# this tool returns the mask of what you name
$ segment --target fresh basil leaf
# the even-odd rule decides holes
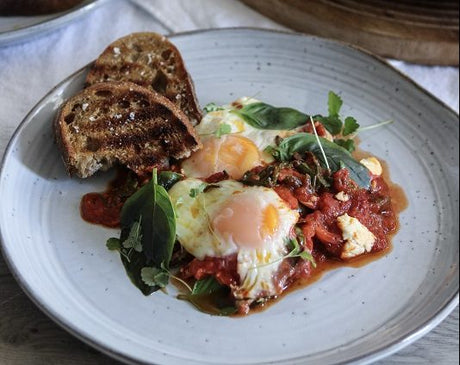
[[[345,119],[344,126],[342,133],[343,136],[347,136],[352,134],[356,132],[359,128],[360,126],[356,119],[352,117],[348,117]]]
[[[166,189],[157,183],[156,177],[154,173],[153,183],[154,195],[154,199],[152,219],[152,224],[150,228],[151,239],[143,242],[144,250],[147,257],[151,259],[158,266],[162,264],[168,268],[172,255],[173,249],[176,239],[176,221],[174,208]]]
[[[193,289],[191,295],[209,295],[219,290],[223,287],[213,276],[209,276],[205,278],[197,281],[196,281],[193,287]]]
[[[215,134],[217,138],[221,138],[223,135],[230,134],[232,130],[231,126],[229,124],[223,123],[224,124],[220,124],[219,127],[215,133]]]
[[[347,150],[332,142],[320,137],[306,133],[300,133],[283,139],[276,149],[275,157],[282,161],[289,161],[295,153],[299,153],[312,152],[318,159],[323,167],[326,166],[318,139],[322,146],[329,164],[331,171],[335,172],[339,170],[343,167],[349,171],[351,178],[361,187],[367,189],[370,187],[370,175],[367,168],[355,160]]]
[[[355,151],[356,147],[355,148],[355,143],[353,139],[337,139],[333,142],[340,146],[347,150],[347,151],[351,153]]]
[[[147,259],[153,262],[154,266],[159,267],[163,262],[169,265],[175,240],[176,225],[174,209],[168,194],[165,188],[157,183],[156,174],[154,174],[154,178],[140,189],[127,200],[124,205],[121,212],[121,224],[122,228],[129,228],[141,217],[141,227],[143,251]]]
[[[169,282],[169,278],[170,276],[168,272],[162,269],[154,267],[145,267],[141,269],[141,278],[144,283],[149,286],[154,287],[158,287],[163,288],[167,286]]]
[[[224,110],[224,108],[219,106],[213,102],[208,104],[203,108],[204,112],[209,113],[215,111]]]
[[[162,172],[158,174],[158,183],[162,186],[167,190],[171,189],[171,187],[175,185],[178,181],[182,180],[183,176],[183,175],[170,171],[162,171]]]
[[[318,121],[333,135],[335,135],[340,134],[342,130],[343,124],[339,116],[332,116],[326,117],[319,115],[313,116],[313,120]]]
[[[106,247],[110,250],[114,251],[122,249],[121,248],[121,243],[120,239],[112,237],[113,238],[109,238],[106,243]]]
[[[141,222],[140,224],[141,219],[139,219],[139,221],[133,223],[130,229],[129,235],[125,241],[123,241],[123,247],[129,249],[133,249],[137,252],[142,252],[142,243]]]
[[[247,123],[256,129],[271,130],[290,130],[306,124],[309,118],[309,116],[294,109],[290,108],[278,108],[265,103],[258,102],[246,105],[241,109],[232,111],[238,115]]]
[[[340,96],[331,91],[329,91],[328,96],[328,110],[329,116],[334,116],[338,117],[342,106],[343,102]]]

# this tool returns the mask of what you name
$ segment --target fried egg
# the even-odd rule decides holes
[[[278,289],[273,282],[273,278],[287,252],[287,244],[293,228],[299,217],[298,213],[290,209],[286,204],[272,189],[261,187],[249,187],[232,180],[227,180],[208,186],[205,190],[202,180],[189,178],[179,182],[172,187],[169,193],[176,210],[177,237],[182,246],[191,254],[198,259],[209,257],[221,258],[233,254],[237,254],[237,269],[240,279],[240,285],[232,290],[236,299],[254,299],[262,296],[266,297],[278,294]]]
[[[203,148],[195,153],[181,165],[186,176],[193,177],[205,178],[211,175],[225,170],[232,179],[240,179],[250,169],[273,161],[273,157],[264,150],[270,145],[274,145],[276,136],[285,137],[293,133],[292,131],[280,130],[265,130],[254,128],[243,120],[235,111],[239,107],[254,103],[261,102],[255,99],[245,97],[237,100],[231,104],[223,106],[218,110],[207,113],[196,129],[203,143]],[[223,127],[227,128],[223,136],[221,132]]]

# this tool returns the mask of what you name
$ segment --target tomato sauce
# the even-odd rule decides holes
[[[121,210],[127,198],[135,192],[139,184],[137,177],[129,170],[121,168],[117,170],[117,174],[114,180],[110,182],[106,191],[99,193],[88,193],[81,198],[80,209],[81,217],[87,222],[100,225],[111,228],[115,228],[120,226],[120,220]]]

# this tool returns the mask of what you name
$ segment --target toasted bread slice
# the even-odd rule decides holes
[[[195,93],[193,82],[185,67],[181,54],[173,44],[163,36],[155,33],[134,33],[117,40],[108,46],[95,62],[86,78],[86,85],[92,85],[99,82],[110,81],[130,81],[155,91],[165,96],[170,100],[188,116],[193,126],[201,122],[202,114]]]
[[[186,115],[171,102],[161,95],[129,82],[108,82],[96,84],[85,89],[64,103],[54,122],[55,136],[68,172],[83,178],[90,176],[100,169],[105,170],[118,163],[125,166],[141,175],[153,169],[152,167],[167,168],[170,158],[179,159],[189,157],[191,153],[201,147],[198,139]]]

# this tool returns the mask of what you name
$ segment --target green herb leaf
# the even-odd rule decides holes
[[[238,110],[234,110],[233,113],[239,115],[243,120],[254,128],[266,130],[291,130],[307,123],[309,116],[294,109],[290,108],[278,108],[265,103],[258,102],[260,103],[255,103],[249,104]]]
[[[347,136],[352,134],[356,132],[359,128],[360,126],[356,119],[352,117],[347,117],[345,120],[344,127],[342,133],[343,136]]]
[[[333,142],[340,146],[347,150],[347,151],[351,153],[355,151],[356,147],[355,148],[355,143],[353,139],[337,139]]]
[[[129,234],[127,238],[123,243],[123,247],[129,249],[133,249],[137,252],[142,252],[142,243],[141,222],[140,224],[141,218],[138,222],[134,222],[131,227]]]
[[[106,247],[110,250],[114,251],[122,249],[121,248],[121,243],[120,239],[112,237],[113,238],[109,238],[106,243]]]
[[[361,187],[367,189],[370,187],[370,175],[367,168],[354,159],[348,151],[338,145],[323,138],[319,137],[320,142],[327,157],[328,162],[332,172],[336,172],[343,167],[348,170],[352,179]],[[317,157],[323,167],[326,166],[322,152],[316,136],[308,133],[299,133],[284,139],[275,150],[274,157],[282,161],[290,161],[295,153],[304,153],[309,151]]]
[[[209,113],[215,111],[224,110],[224,108],[219,106],[213,102],[208,104],[203,108],[204,112]]]
[[[339,117],[340,116],[332,116],[326,117],[319,115],[317,115],[312,118],[316,121],[319,121],[332,135],[336,135],[341,133],[343,125],[343,123]]]
[[[169,283],[169,279],[170,275],[167,271],[154,267],[145,267],[141,269],[141,278],[144,283],[149,286],[153,287],[157,287],[164,288]]]
[[[334,116],[338,117],[342,106],[343,102],[340,96],[331,91],[329,91],[328,98],[328,110],[329,116]]]
[[[231,126],[229,124],[223,123],[219,125],[219,127],[215,133],[216,137],[219,138],[223,136],[223,135],[230,134],[232,130]]]
[[[170,171],[164,171],[159,174],[158,175],[158,184],[160,185],[167,190],[171,189],[172,185],[173,186],[179,181],[183,179],[183,175]]]
[[[204,183],[202,183],[196,188],[194,188],[190,189],[189,195],[191,198],[195,198],[200,194],[207,188],[208,184]]]
[[[213,276],[209,276],[205,278],[197,281],[196,281],[193,287],[193,289],[191,295],[197,296],[198,295],[209,295],[219,290],[223,287]]]

